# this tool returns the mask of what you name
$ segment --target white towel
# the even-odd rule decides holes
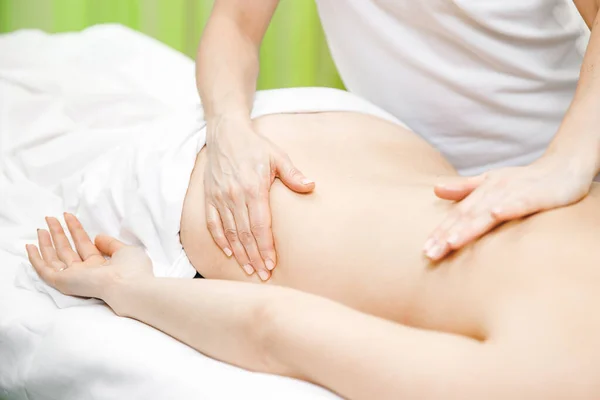
[[[149,82],[136,82],[135,69],[143,66],[129,61],[132,52],[118,47],[105,49],[116,43],[110,37],[114,30],[91,30],[77,36],[73,34],[50,37],[36,32],[16,33],[11,40],[0,41],[0,52],[10,55],[0,61],[0,81],[8,95],[0,108],[4,130],[14,135],[4,135],[12,150],[7,155],[7,166],[20,190],[29,189],[29,194],[8,199],[16,213],[27,213],[18,199],[24,197],[47,198],[46,204],[30,204],[38,228],[44,214],[62,215],[63,210],[75,214],[92,237],[100,233],[115,236],[128,243],[143,246],[152,260],[156,276],[191,278],[195,273],[179,240],[181,211],[197,153],[205,145],[205,126],[202,109],[194,92],[193,71],[173,71],[189,74],[189,92],[184,89],[164,95]],[[352,111],[372,114],[399,123],[389,114],[348,92],[325,88],[299,88],[257,92],[252,115],[253,119],[267,114],[331,111]],[[62,308],[96,302],[62,295],[41,282],[28,264],[17,277],[17,285],[27,289],[45,292]],[[146,52],[149,39],[133,34],[140,52]],[[11,43],[20,43],[23,52],[10,52]],[[161,55],[153,49],[151,62]],[[67,54],[58,59],[54,54]]]
[[[185,399],[197,398],[210,399],[332,399],[338,396],[307,383],[270,375],[252,373],[208,358],[159,331],[131,319],[117,317],[103,304],[59,294],[41,282],[27,261],[24,245],[36,241],[36,228],[44,227],[44,215],[62,216],[63,210],[77,213],[91,232],[108,231],[132,242],[148,245],[158,275],[188,276],[190,272],[176,265],[180,247],[177,235],[180,204],[171,210],[168,205],[181,203],[203,125],[195,86],[193,61],[150,38],[120,26],[98,26],[79,33],[52,35],[27,30],[0,36],[0,397],[18,400],[143,399],[154,398]]]

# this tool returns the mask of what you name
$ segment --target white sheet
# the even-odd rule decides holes
[[[89,29],[83,33],[51,36],[35,31],[26,31],[0,36],[0,398],[37,400],[126,399],[168,398],[173,399],[220,399],[243,398],[277,399],[336,398],[329,392],[306,383],[269,375],[252,373],[210,359],[156,330],[132,320],[117,317],[103,304],[65,299],[25,274],[24,243],[35,242],[35,229],[44,226],[44,215],[60,215],[64,210],[75,211],[93,233],[102,230],[148,246],[158,274],[176,276],[180,248],[168,246],[176,241],[173,218],[156,218],[166,226],[139,227],[144,217],[131,224],[110,220],[131,204],[108,204],[107,198],[97,203],[93,184],[81,189],[82,182],[102,182],[113,191],[127,186],[106,185],[112,177],[119,183],[118,156],[112,169],[97,167],[99,163],[135,148],[132,143],[143,145],[171,134],[182,140],[198,140],[202,122],[195,88],[192,61],[152,40],[119,26],[102,26]],[[151,159],[140,159],[140,154],[153,155],[149,146],[124,165],[133,168],[154,164]],[[135,203],[136,207],[145,207],[146,216],[164,216],[149,199],[147,203]],[[157,178],[162,189],[172,174],[164,171]],[[188,177],[176,175],[173,185],[181,185]],[[144,187],[152,191],[153,180],[149,179]],[[186,159],[178,168],[188,168]],[[84,179],[91,174],[96,174],[92,180]],[[146,228],[156,233],[148,236]]]

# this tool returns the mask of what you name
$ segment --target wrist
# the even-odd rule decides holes
[[[592,180],[597,175],[600,168],[600,164],[599,153],[595,146],[586,145],[584,146],[551,146],[536,163],[543,165],[559,165],[563,168],[570,171],[574,174],[581,177],[586,180]]]
[[[150,277],[141,279],[134,282],[129,279],[126,279],[120,276],[114,275],[107,285],[105,285],[101,293],[100,299],[104,301],[117,315],[124,317],[130,317],[127,306],[132,302],[128,300],[134,290],[146,285],[150,281],[156,279],[155,277]]]
[[[216,115],[210,118],[207,118],[207,143],[209,144],[221,136],[226,135],[228,136],[242,134],[247,131],[252,129],[252,121],[250,118],[249,114],[241,113],[230,113],[228,114],[224,114]]]
[[[590,174],[593,178],[600,171],[600,120],[597,111],[600,104],[596,98],[587,96],[576,98],[565,115],[556,135],[550,144],[544,156],[553,159],[561,160],[571,167]]]
[[[222,124],[224,122],[249,123],[251,120],[251,113],[249,109],[245,107],[236,106],[238,107],[229,107],[223,110],[215,111],[209,113],[205,111],[205,115],[204,117],[206,121],[208,126],[214,126]]]

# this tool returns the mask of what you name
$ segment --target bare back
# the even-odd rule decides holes
[[[308,195],[295,194],[276,180],[271,191],[273,226],[279,259],[270,284],[287,286],[329,297],[363,311],[413,326],[461,334],[477,338],[487,338],[500,333],[511,335],[512,330],[521,331],[524,323],[564,326],[564,318],[575,319],[574,309],[581,314],[579,329],[600,333],[600,319],[585,312],[585,306],[600,302],[600,251],[594,251],[600,237],[600,189],[594,187],[589,197],[576,205],[507,224],[455,255],[436,265],[431,265],[422,255],[422,246],[427,236],[453,205],[435,198],[432,187],[435,182],[451,179],[457,174],[438,152],[411,132],[393,124],[362,114],[337,112],[331,113],[272,115],[255,120],[257,130],[285,150],[303,171],[317,182],[315,193]],[[202,151],[198,156],[185,201],[181,224],[181,241],[193,265],[204,277],[231,280],[259,280],[245,275],[234,259],[227,259],[212,241],[205,223],[202,180],[205,158]]]

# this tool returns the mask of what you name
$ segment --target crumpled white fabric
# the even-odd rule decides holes
[[[102,302],[64,296],[41,282],[27,261],[23,245],[36,241],[36,228],[45,227],[44,216],[53,215],[62,220],[63,210],[77,214],[91,234],[106,232],[145,246],[154,261],[156,275],[189,277],[192,272],[177,237],[182,202],[198,145],[202,140],[202,114],[195,88],[193,62],[158,42],[126,28],[110,25],[90,28],[82,32],[51,36],[37,31],[22,31],[0,36],[0,398],[15,400],[147,399],[152,398],[188,399],[193,398],[219,399],[244,398],[276,399],[335,398],[330,392],[302,382],[264,374],[255,374],[208,358],[159,331],[131,319],[117,317]]]
[[[47,204],[39,204],[46,214],[59,216],[65,211],[75,213],[92,236],[102,232],[119,237],[128,243],[142,245],[150,254],[156,276],[191,277],[194,273],[179,242],[179,219],[185,193],[204,123],[193,83],[193,65],[188,59],[150,40],[121,28],[93,28],[81,34],[66,34],[50,38],[39,32],[17,32],[2,41],[0,67],[2,90],[1,116],[3,168],[11,184],[5,201],[9,209],[15,209],[5,218],[15,218],[24,209],[22,201],[26,186],[36,201],[48,196]],[[24,268],[18,278],[19,285],[48,293],[60,308],[91,301],[64,296],[41,283],[35,273]],[[185,79],[173,79],[172,87],[163,79],[143,79],[167,72]],[[40,214],[27,212],[17,223],[22,229],[24,220]],[[133,40],[118,44],[124,32]]]
[[[63,211],[76,214],[91,237],[103,233],[144,248],[152,260],[156,276],[191,278],[195,273],[179,240],[181,211],[197,153],[205,144],[203,112],[196,95],[177,91],[168,95],[148,93],[149,88],[138,86],[120,74],[123,53],[117,50],[107,66],[87,58],[90,52],[103,54],[95,40],[112,40],[105,32],[91,29],[94,38],[87,40],[91,45],[67,61],[40,64],[45,54],[29,59],[26,51],[15,60],[10,57],[0,73],[12,93],[4,122],[8,132],[24,132],[30,139],[9,154],[7,167],[27,183],[44,187],[52,193],[55,204],[52,214],[61,216]],[[251,116],[256,117],[272,113],[344,110],[374,114],[398,123],[393,117],[363,100],[346,92],[323,88],[299,88],[258,92]],[[63,295],[41,281],[28,265],[17,276],[17,286],[47,293],[60,308],[98,302]],[[52,47],[63,46],[74,47],[73,36],[52,39]],[[25,50],[37,47],[38,34],[30,32]],[[16,112],[20,107],[34,118],[24,119]],[[188,77],[193,78],[192,72],[187,70]],[[192,91],[196,86],[189,82]]]
[[[190,398],[331,399],[337,396],[310,384],[274,376],[253,373],[210,359],[164,334],[137,321],[117,317],[101,301],[64,296],[41,281],[27,260],[23,245],[36,242],[36,228],[45,227],[44,215],[62,216],[63,211],[75,213],[92,236],[103,232],[144,247],[153,261],[155,275],[186,278],[195,274],[177,237],[182,206],[197,152],[204,144],[204,120],[196,91],[193,62],[158,42],[123,27],[110,25],[90,28],[80,33],[49,35],[36,31],[22,31],[0,36],[0,398],[39,400]],[[322,87],[261,92],[256,96],[253,116],[284,112],[353,111],[373,114],[398,123],[392,116],[351,94]]]

